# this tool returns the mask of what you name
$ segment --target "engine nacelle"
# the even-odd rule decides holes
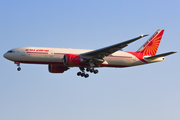
[[[79,55],[71,54],[65,54],[64,57],[63,61],[64,65],[81,65],[79,64],[83,62],[83,58],[82,60],[81,57]]]
[[[52,64],[53,65],[48,65],[48,69],[50,73],[62,73],[70,68],[58,65]]]

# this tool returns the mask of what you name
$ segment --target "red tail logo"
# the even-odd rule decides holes
[[[143,56],[152,56],[156,55],[156,53],[158,49],[160,43],[164,30],[160,29],[145,43],[137,52],[143,54]]]

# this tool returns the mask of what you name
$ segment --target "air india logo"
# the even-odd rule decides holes
[[[139,52],[140,53],[144,54],[142,55],[145,56],[152,56],[156,55],[157,50],[160,43],[162,37],[163,31],[158,31],[157,33],[152,36],[150,40],[147,41]]]

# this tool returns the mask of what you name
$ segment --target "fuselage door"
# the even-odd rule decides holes
[[[22,49],[21,52],[21,56],[25,56],[26,54],[25,49]]]
[[[53,57],[54,53],[51,49],[48,54],[49,54],[50,57]]]

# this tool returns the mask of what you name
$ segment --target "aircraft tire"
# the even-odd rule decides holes
[[[85,75],[85,73],[81,73],[81,77],[84,77]]]
[[[89,76],[89,74],[85,74],[85,78],[88,78]]]
[[[81,74],[81,72],[78,72],[77,75],[80,76]]]
[[[98,70],[94,70],[94,74],[97,74],[98,72]]]
[[[16,69],[19,71],[22,69],[19,67]]]
[[[86,71],[89,72],[90,70],[90,68],[87,68]]]
[[[94,69],[90,69],[91,74],[93,71],[94,73]]]

